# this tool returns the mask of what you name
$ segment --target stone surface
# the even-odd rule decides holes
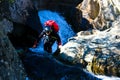
[[[120,62],[119,64],[120,58],[120,50],[119,46],[120,40],[120,6],[119,8],[120,1],[118,0],[71,0],[67,1],[61,0],[43,0],[36,0],[32,1],[28,0],[16,0],[14,3],[10,4],[5,0],[4,1],[6,2],[1,3],[0,1],[0,20],[3,20],[0,27],[0,43],[1,49],[0,47],[1,57],[0,64],[4,64],[0,66],[0,71],[2,71],[0,75],[2,75],[0,79],[4,79],[8,80],[8,78],[12,80],[15,79],[21,79],[21,77],[20,76],[24,74],[24,72],[21,67],[19,69],[19,64],[21,66],[21,62],[20,62],[14,49],[7,36],[7,33],[11,32],[13,30],[16,32],[18,30],[24,29],[22,30],[22,34],[24,30],[25,31],[26,28],[22,26],[18,29],[19,28],[20,24],[23,24],[28,26],[32,28],[38,32],[40,32],[42,29],[40,25],[38,16],[37,14],[38,10],[43,10],[47,9],[53,11],[57,11],[61,13],[66,19],[69,23],[73,25],[73,28],[76,32],[82,30],[87,30],[92,24],[94,28],[97,29],[102,30],[106,30],[101,32],[97,30],[94,30],[82,31],[77,34],[77,36],[70,38],[68,43],[64,45],[61,51],[60,58],[68,62],[70,62],[74,64],[79,64],[77,63],[83,64],[83,65],[88,71],[93,72],[96,74],[99,74],[113,76],[120,76]],[[18,23],[19,26],[14,26],[14,23]],[[17,32],[19,33],[15,33],[15,35],[21,35],[21,33]],[[13,69],[17,64],[18,68],[18,69]],[[3,75],[2,72],[3,74],[5,68],[8,68]],[[13,76],[18,73],[17,77],[13,77]],[[9,19],[12,23],[13,22],[13,25],[8,21]],[[8,20],[6,20],[2,18],[7,18]],[[8,53],[12,54],[14,55],[9,55]],[[16,31],[15,28],[13,27],[17,27]],[[16,39],[15,37],[13,41]],[[24,76],[22,76],[23,80]],[[11,61],[16,61],[14,62]]]
[[[33,3],[29,0],[17,0],[9,7],[10,9],[11,17],[12,21],[17,22],[15,23],[20,23],[28,26],[39,32],[42,30],[39,17],[38,16],[38,12],[36,8],[34,7]]]
[[[8,37],[7,38],[7,33],[12,30],[12,23],[5,19],[1,22],[0,23],[0,79],[3,80],[25,80],[26,74],[24,70],[23,66],[20,59],[19,58],[19,57],[15,49],[12,45]]]
[[[87,19],[90,23],[91,24],[95,27],[93,28],[96,28],[100,30],[104,30],[110,27],[114,27],[110,24],[112,24],[112,22],[117,21],[116,19],[120,14],[120,6],[119,8],[120,4],[120,1],[118,0],[84,0],[81,5],[80,3],[77,7],[79,9],[83,12],[83,17]]]
[[[105,31],[99,32],[101,31],[96,30],[83,32],[79,32],[76,37],[70,38],[68,43],[64,45],[61,49],[60,56],[62,60],[68,61],[74,64],[78,64],[79,63],[86,67],[87,70],[96,74],[107,75],[112,76],[116,76],[120,77],[120,49],[119,47],[120,39],[118,35],[120,35],[120,27],[119,25],[120,23],[116,23],[114,28],[111,28]]]
[[[83,70],[79,67],[75,66],[70,66],[62,63],[55,58],[51,55],[50,54],[46,55],[36,54],[30,51],[27,51],[27,53],[22,55],[25,57],[22,57],[23,63],[25,67],[27,74],[28,72],[28,77],[33,80],[102,80],[98,78]]]

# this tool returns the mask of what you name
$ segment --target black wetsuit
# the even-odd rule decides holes
[[[39,41],[42,37],[44,41],[44,50],[50,53],[52,52],[52,45],[53,45],[56,40],[57,42],[58,43],[56,44],[61,45],[61,40],[59,35],[57,35],[59,34],[53,31],[48,35],[47,36],[44,30],[43,30],[39,36]]]

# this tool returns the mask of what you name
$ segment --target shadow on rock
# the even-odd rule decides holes
[[[72,66],[68,66],[63,64],[58,63],[53,56],[48,56],[42,55],[35,53],[32,52],[28,50],[25,54],[20,55],[23,62],[23,64],[27,73],[29,78],[32,80],[62,80],[60,79],[67,80],[101,80],[88,73],[77,67]]]

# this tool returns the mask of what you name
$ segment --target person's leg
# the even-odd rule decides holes
[[[48,52],[48,53],[52,53],[52,45],[51,47],[50,43],[46,42],[44,45],[44,50]]]

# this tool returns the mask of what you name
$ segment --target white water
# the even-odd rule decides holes
[[[44,28],[44,25],[43,25],[45,21],[50,20],[55,20],[58,24],[60,28],[59,34],[61,38],[62,44],[65,44],[67,42],[68,38],[69,38],[75,35],[75,34],[72,29],[71,29],[69,24],[66,22],[64,18],[57,13],[56,12],[52,12],[47,10],[44,11],[40,11],[38,14],[40,18],[40,20]],[[38,52],[43,53],[44,52],[43,47],[43,45],[41,41],[40,42],[38,47],[33,49],[31,48],[30,48],[33,52],[37,52],[40,53]],[[99,75],[94,75],[97,76],[99,78],[101,78],[103,80],[120,80],[120,78],[114,77],[110,77]],[[53,48],[53,53],[56,49],[57,44],[54,44],[52,48]]]
[[[102,79],[103,80],[120,80],[120,78],[116,77],[109,77],[101,75],[97,75],[99,76],[95,76]]]

